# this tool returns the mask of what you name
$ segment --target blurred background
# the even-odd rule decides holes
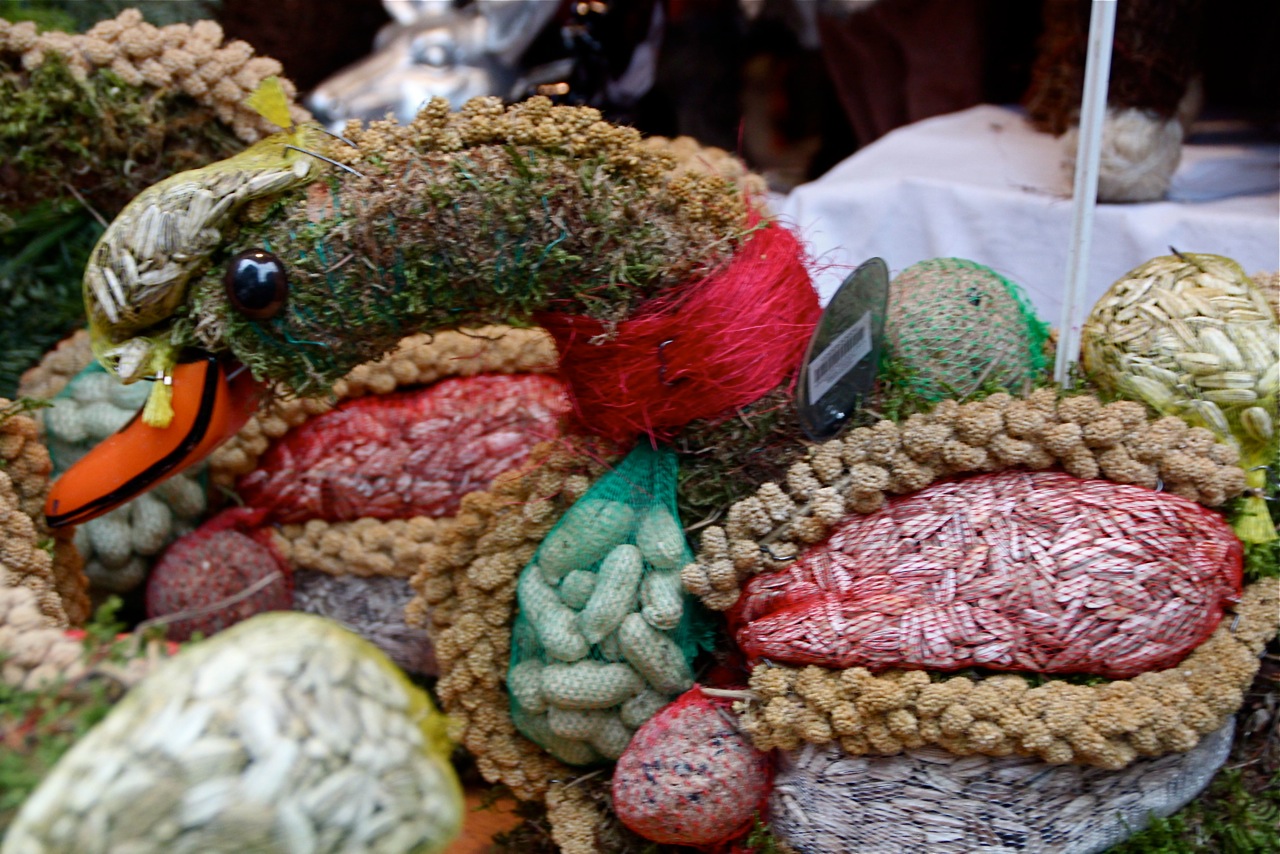
[[[212,17],[221,22],[228,37],[245,39],[260,53],[280,59],[318,117],[338,126],[348,117],[381,118],[388,110],[405,117],[430,95],[444,95],[457,105],[474,94],[496,94],[509,101],[540,93],[560,102],[598,106],[609,117],[653,134],[685,136],[738,153],[780,193],[819,176],[839,161],[898,126],[983,103],[1014,104],[1025,100],[1047,15],[1088,9],[1080,0],[272,0],[0,0],[0,18],[36,20],[45,26],[78,31],[125,8],[138,7],[156,25]],[[1203,73],[1206,114],[1248,118],[1265,134],[1280,135],[1280,52],[1273,48],[1280,29],[1280,4],[1218,0],[1151,7],[1154,14],[1203,14],[1198,43],[1187,46],[1188,62]]]

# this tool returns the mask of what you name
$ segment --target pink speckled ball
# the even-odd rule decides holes
[[[208,531],[203,527],[173,542],[152,572],[147,584],[146,603],[148,617],[161,617],[187,611],[192,614],[168,625],[167,636],[172,640],[184,641],[197,631],[210,635],[258,613],[275,610],[289,610],[292,606],[291,578],[286,564],[272,548],[239,531],[227,530]],[[274,575],[273,579],[248,597],[226,603],[259,580]]]
[[[633,831],[658,843],[700,846],[724,844],[749,831],[756,813],[763,811],[773,775],[768,755],[755,748],[747,737],[736,728],[728,700],[708,697],[696,686],[642,725],[617,763],[613,778],[614,809],[622,822]]]

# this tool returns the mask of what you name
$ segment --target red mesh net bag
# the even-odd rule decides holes
[[[749,658],[836,668],[920,668],[946,671],[974,666],[1045,673],[1085,673],[1118,679],[1172,666],[1211,633],[1241,589],[1242,547],[1222,516],[1178,496],[1102,480],[1081,480],[1062,473],[1007,471],[933,485],[907,497],[895,498],[875,514],[850,517],[784,570],[754,577],[732,615],[738,643]]]
[[[309,520],[346,521],[366,516],[381,519],[453,515],[465,493],[486,489],[495,476],[522,463],[536,443],[559,436],[559,420],[571,410],[562,382],[555,377],[539,374],[488,374],[446,379],[421,389],[350,400],[289,432],[264,455],[257,470],[241,478],[236,488],[249,505],[270,510],[273,521],[289,523]]]
[[[149,577],[146,589],[146,610],[150,618],[183,616],[167,625],[167,635],[170,640],[185,641],[195,632],[210,635],[261,612],[292,609],[292,583],[288,565],[271,543],[267,530],[250,533],[261,520],[262,512],[233,509],[223,513],[175,541],[165,552]]]
[[[773,775],[769,756],[755,748],[748,737],[738,732],[729,699],[709,697],[697,685],[641,725],[615,767],[612,784],[614,810],[621,821],[635,833],[658,843],[689,846],[710,850],[722,850],[751,830],[755,816],[764,812]]]
[[[693,420],[717,416],[757,400],[782,382],[798,367],[821,310],[807,270],[800,241],[784,227],[774,224],[759,229],[741,246],[725,270],[682,289],[675,298],[651,300],[632,317],[611,328],[592,318],[553,314],[539,315],[538,320],[555,338],[563,375],[569,380],[580,420],[592,431],[621,442],[643,433],[665,439]]]

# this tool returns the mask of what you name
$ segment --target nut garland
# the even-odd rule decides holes
[[[28,587],[0,584],[0,682],[26,691],[40,691],[60,683],[76,683],[89,677],[105,675],[128,688],[150,673],[163,657],[162,641],[149,641],[139,654],[120,662],[109,660],[90,662],[84,658],[85,644],[59,627],[52,626],[42,610],[39,594]]]
[[[44,524],[43,510],[52,466],[47,450],[39,440],[35,420],[13,409],[18,406],[0,398],[0,588],[25,587],[36,592],[40,611],[50,626],[81,625],[88,619],[90,608],[82,560],[72,543],[70,531],[51,532]]]
[[[82,80],[98,69],[109,69],[128,85],[178,89],[209,109],[245,143],[253,143],[276,128],[242,102],[264,78],[282,75],[282,66],[275,58],[256,56],[250,44],[238,40],[224,43],[222,26],[210,20],[159,27],[146,23],[138,9],[126,9],[114,19],[101,21],[82,35],[54,31],[38,33],[34,22],[11,23],[0,18],[0,51],[21,55],[21,66],[29,71],[42,65],[50,53],[62,56],[74,76]],[[310,114],[300,106],[291,104],[290,111],[296,122],[310,121]],[[297,93],[291,81],[281,80],[290,99]]]
[[[407,519],[382,520],[367,518],[342,522],[329,522],[313,519],[301,524],[282,525],[274,530],[273,543],[290,565],[296,569],[317,571],[337,576],[410,578],[421,564],[423,550],[441,537],[441,533],[455,524],[453,518],[435,519],[420,516]]]
[[[469,331],[450,331],[409,336],[403,340],[397,350],[376,361],[358,366],[333,386],[333,399],[307,398],[276,399],[253,416],[239,433],[210,456],[210,479],[216,487],[233,487],[236,477],[253,471],[273,440],[314,417],[332,409],[337,401],[372,394],[386,394],[402,387],[427,384],[449,376],[471,376],[481,373],[545,372],[554,370],[557,363],[554,344],[545,330],[488,326]]]
[[[1280,578],[1266,578],[1247,586],[1233,618],[1224,619],[1212,636],[1177,667],[1099,685],[1078,685],[1055,679],[1035,688],[1019,675],[1000,675],[978,680],[967,677],[935,678],[923,671],[890,670],[876,677],[862,667],[835,672],[814,666],[796,668],[764,664],[753,669],[749,684],[760,700],[736,704],[742,727],[761,749],[794,749],[804,742],[820,744],[838,741],[847,754],[892,754],[934,743],[958,755],[1033,755],[1053,764],[1071,762],[1118,770],[1140,757],[1188,751],[1238,710],[1259,666],[1258,655],[1280,627]]]
[[[1168,491],[1209,506],[1218,506],[1243,491],[1246,475],[1236,464],[1240,455],[1234,447],[1218,442],[1209,430],[1190,427],[1172,415],[1150,422],[1143,405],[1124,401],[1105,404],[1088,394],[1059,399],[1054,389],[1042,388],[1021,400],[1003,392],[968,404],[945,400],[927,414],[914,414],[900,425],[886,420],[809,449],[808,458],[791,466],[785,487],[771,482],[730,508],[725,525],[706,528],[697,560],[682,570],[684,585],[710,608],[725,611],[737,601],[742,580],[758,572],[782,568],[809,545],[820,542],[846,513],[872,513],[884,505],[886,493],[908,494],[948,475],[1022,467],[1035,470],[1060,465],[1070,474],[1087,479],[1099,477]]]
[[[18,389],[20,396],[51,399],[64,389],[77,374],[93,361],[89,332],[85,329],[80,329],[58,343],[54,349],[47,352],[40,361],[22,374]]]
[[[537,445],[523,469],[502,474],[488,491],[465,495],[459,514],[418,552],[419,569],[410,581],[418,596],[405,608],[408,624],[428,627],[436,653],[441,676],[436,688],[443,709],[454,722],[453,736],[477,758],[477,767],[488,781],[505,783],[520,800],[541,800],[554,780],[571,780],[575,772],[517,733],[510,716],[510,701],[503,681],[509,660],[517,576],[563,513],[584,493],[603,467],[595,461],[613,454],[580,438]]]

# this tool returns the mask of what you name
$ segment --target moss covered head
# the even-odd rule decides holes
[[[594,109],[553,107],[543,98],[504,109],[496,99],[476,99],[456,114],[437,98],[408,126],[383,122],[348,129],[353,145],[330,141],[321,153],[354,171],[335,171],[240,208],[192,276],[169,332],[173,345],[231,351],[257,375],[300,395],[322,394],[353,366],[381,355],[411,332],[486,323],[527,324],[539,310],[564,311],[614,321],[627,316],[638,302],[713,269],[727,259],[748,228],[746,201],[734,185],[721,177],[674,170],[671,158],[644,148],[637,132],[602,122]],[[277,260],[288,290],[271,312],[245,310],[231,285],[245,252],[267,253]]]

